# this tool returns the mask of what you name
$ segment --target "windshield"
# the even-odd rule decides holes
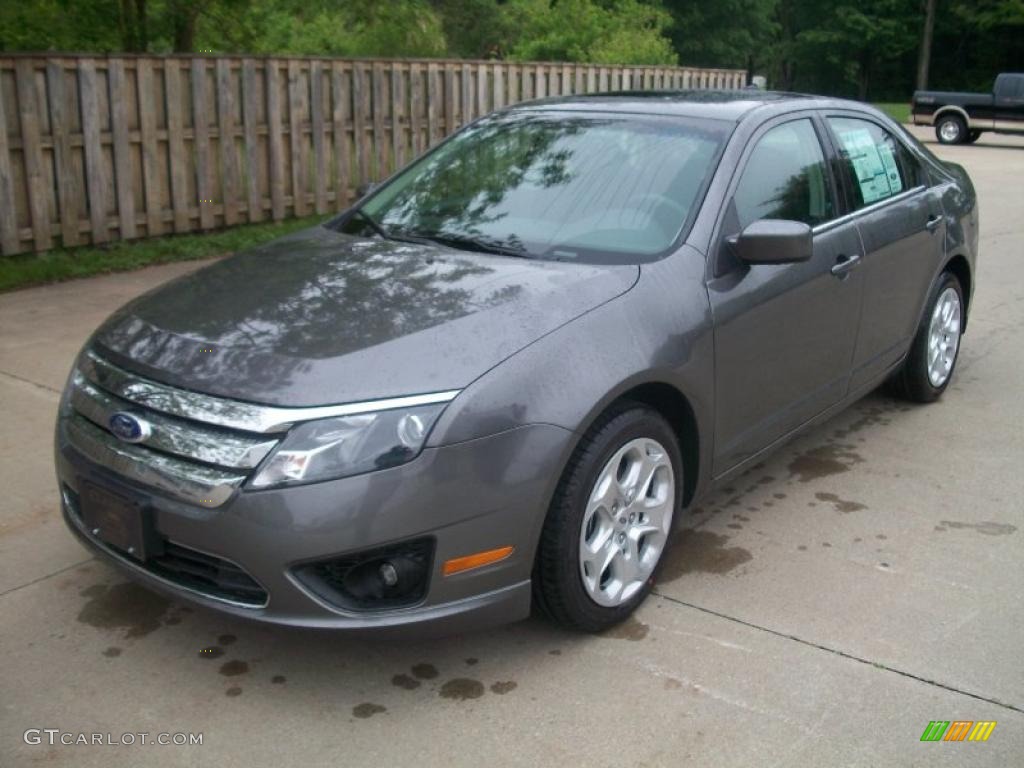
[[[715,121],[649,116],[522,113],[489,118],[472,125],[404,171],[338,223],[348,233],[437,242],[459,248],[548,259],[622,263],[642,261],[660,256],[674,243],[698,206],[730,124]]]

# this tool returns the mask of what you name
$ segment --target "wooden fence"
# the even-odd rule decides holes
[[[736,70],[443,60],[368,60],[305,58],[72,56],[0,56],[0,254],[8,254],[213,228],[329,212],[346,207],[358,185],[384,177],[468,121],[504,105],[546,96],[626,89],[742,88],[747,73]]]

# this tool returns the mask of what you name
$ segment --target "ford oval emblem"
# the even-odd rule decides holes
[[[151,435],[151,426],[147,421],[133,414],[124,411],[112,414],[107,423],[112,434],[124,442],[135,443],[141,442]]]

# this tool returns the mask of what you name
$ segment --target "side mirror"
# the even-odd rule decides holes
[[[360,185],[356,188],[356,192],[357,200],[367,196],[379,186],[379,183],[373,182],[367,182]]]
[[[749,264],[780,264],[802,262],[810,259],[813,251],[813,241],[812,230],[807,224],[795,221],[775,219],[763,219],[751,223],[738,235],[731,237],[727,241],[740,259]]]

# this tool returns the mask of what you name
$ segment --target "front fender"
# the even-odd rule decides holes
[[[642,266],[639,280],[630,291],[596,308],[518,352],[469,385],[447,408],[430,436],[432,445],[465,441],[526,424],[548,423],[582,434],[608,405],[627,391],[642,384],[663,383],[674,387],[689,400],[702,440],[711,441],[713,419],[714,353],[711,310],[704,281],[705,263],[703,255],[687,246],[668,258]],[[710,443],[701,447],[701,455],[710,455]]]

